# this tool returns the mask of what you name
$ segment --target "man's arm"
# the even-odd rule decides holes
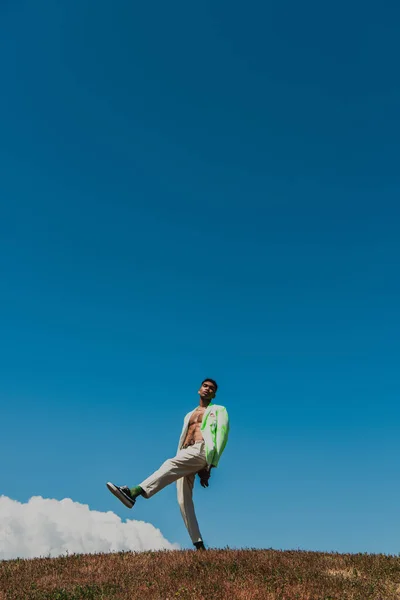
[[[229,432],[229,417],[226,408],[222,407],[217,413],[216,434],[216,446],[213,460],[213,464],[207,466],[198,473],[202,487],[208,487],[212,468],[217,467],[220,458],[227,443]]]
[[[223,452],[226,446],[228,439],[230,425],[229,424],[229,418],[228,413],[225,407],[221,407],[217,412],[216,435],[216,446],[212,466],[217,467],[218,463]]]

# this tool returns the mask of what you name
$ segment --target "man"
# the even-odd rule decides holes
[[[147,499],[171,483],[177,481],[178,502],[184,522],[193,543],[197,550],[205,549],[195,513],[193,501],[193,490],[196,473],[203,488],[208,487],[212,468],[217,467],[219,461],[227,442],[229,430],[229,421],[226,407],[212,403],[217,391],[217,383],[212,379],[207,379],[202,382],[199,392],[200,401],[198,407],[187,414],[185,418],[176,456],[164,462],[161,467],[139,485],[132,488],[125,486],[118,486],[110,482],[106,484],[108,488],[127,508],[133,508],[137,497],[142,496]]]

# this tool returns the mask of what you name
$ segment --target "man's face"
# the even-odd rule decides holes
[[[216,393],[215,385],[212,382],[206,381],[201,385],[199,392],[199,394],[201,398],[206,400],[210,400],[214,398]]]

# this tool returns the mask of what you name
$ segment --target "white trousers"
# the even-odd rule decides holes
[[[160,468],[138,485],[143,489],[145,498],[149,498],[171,483],[177,481],[177,489],[178,501],[184,522],[193,543],[195,543],[202,540],[194,508],[193,499],[193,490],[196,473],[203,469],[207,464],[205,453],[205,445],[204,441],[200,441],[185,449],[180,449],[175,457],[167,460],[162,464]]]

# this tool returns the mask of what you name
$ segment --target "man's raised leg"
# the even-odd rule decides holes
[[[196,473],[206,466],[206,462],[204,446],[204,442],[200,441],[185,449],[181,449],[174,458],[169,459],[162,464],[161,467],[136,487],[130,488],[127,486],[118,486],[110,482],[107,483],[107,487],[127,508],[132,508],[135,503],[137,497],[141,495],[146,498],[149,498],[171,483],[172,483],[183,477]]]
[[[200,441],[185,449],[179,450],[176,456],[164,462],[162,466],[139,485],[142,489],[144,498],[149,498],[160,491],[165,487],[181,478],[198,472],[206,466],[206,462],[204,446],[204,441]]]

